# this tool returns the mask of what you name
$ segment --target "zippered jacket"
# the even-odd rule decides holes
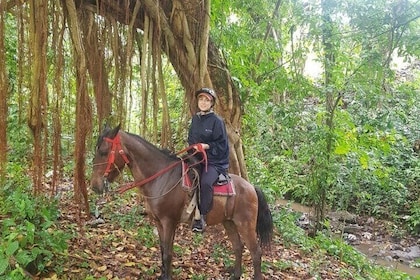
[[[204,143],[209,145],[209,149],[206,150],[208,162],[209,165],[213,165],[221,173],[225,173],[229,166],[229,149],[228,138],[225,125],[223,119],[212,111],[205,114],[200,112],[194,115],[192,119],[188,135],[188,144],[191,145],[199,143]]]

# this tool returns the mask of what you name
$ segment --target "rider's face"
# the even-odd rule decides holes
[[[209,111],[212,105],[212,102],[210,98],[205,95],[199,95],[198,98],[198,107],[200,110],[201,111]]]

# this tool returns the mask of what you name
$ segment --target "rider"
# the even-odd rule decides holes
[[[200,144],[205,149],[207,156],[207,169],[202,165],[200,180],[200,199],[199,208],[201,216],[201,220],[194,220],[192,231],[199,232],[204,231],[206,224],[206,216],[213,206],[213,184],[217,181],[219,174],[226,174],[229,164],[229,147],[227,134],[225,125],[222,118],[212,110],[216,100],[216,94],[213,89],[207,88],[200,88],[195,94],[198,104],[199,111],[193,116],[189,130],[188,139],[189,145]]]

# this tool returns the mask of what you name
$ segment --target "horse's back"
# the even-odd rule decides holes
[[[235,203],[235,209],[239,207],[238,211],[236,209],[235,212],[248,210],[253,210],[258,208],[258,197],[254,186],[249,182],[243,178],[239,176],[234,174],[230,174],[233,182],[236,194]]]
[[[243,178],[235,174],[229,174],[232,179],[233,184],[237,193],[248,194],[246,193],[256,194],[255,189],[255,187],[249,182]]]

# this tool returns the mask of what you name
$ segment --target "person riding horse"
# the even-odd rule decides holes
[[[206,216],[212,208],[213,202],[213,185],[217,180],[220,174],[226,174],[229,166],[229,149],[228,138],[225,125],[223,119],[214,112],[213,109],[217,96],[213,89],[207,88],[202,88],[195,92],[199,111],[193,116],[189,130],[188,137],[188,145],[200,145],[205,149],[207,156],[207,166],[201,168],[200,181],[199,204],[199,209],[202,219],[194,221],[192,229],[195,232],[203,232],[206,226]]]
[[[173,269],[172,260],[174,255],[173,248],[176,231],[179,223],[190,223],[190,216],[186,210],[186,203],[190,197],[190,193],[185,190],[183,183],[183,159],[165,150],[160,149],[140,136],[122,130],[118,126],[112,129],[106,127],[98,138],[92,167],[91,186],[95,192],[102,195],[108,190],[109,184],[115,181],[122,174],[125,167],[129,168],[134,180],[119,187],[118,193],[137,187],[144,199],[144,203],[148,213],[157,229],[159,237],[161,261],[160,280],[173,280]],[[213,202],[214,206],[207,216],[207,224],[212,225],[222,224],[228,237],[231,242],[234,255],[234,262],[230,279],[240,280],[242,273],[242,264],[244,245],[248,248],[252,261],[254,280],[264,280],[261,268],[262,247],[269,248],[273,234],[273,221],[270,209],[262,189],[254,186],[240,176],[233,174],[228,174],[236,191],[234,196],[227,197],[215,196]],[[208,142],[209,146],[207,150],[210,158],[212,143]],[[196,144],[201,152],[200,145]]]

